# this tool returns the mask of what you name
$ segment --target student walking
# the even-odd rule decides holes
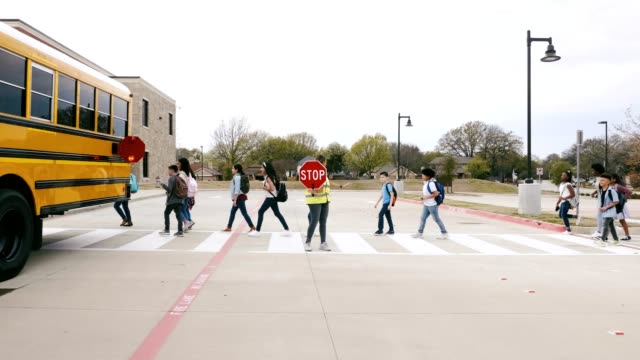
[[[182,217],[184,225],[184,231],[187,232],[192,229],[195,223],[192,219],[190,210],[195,203],[195,194],[197,190],[197,183],[195,179],[196,177],[195,173],[192,171],[189,160],[185,158],[180,158],[177,163],[179,171],[179,175],[184,179],[188,186],[188,193],[187,197],[183,200],[182,213]]]
[[[127,200],[118,201],[114,203],[114,208],[119,215],[122,219],[120,226],[128,227],[133,226],[130,211],[128,205],[129,199],[125,199]],[[130,174],[130,184],[129,188],[131,194],[138,192],[138,184],[136,178],[134,174]]]
[[[559,196],[558,200],[556,204],[556,211],[559,211],[559,217],[563,220],[566,230],[562,233],[565,235],[573,235],[571,228],[569,219],[574,216],[568,213],[571,208],[575,206],[571,205],[574,203],[576,195],[572,185],[572,174],[569,170],[561,174],[561,183],[559,186]]]
[[[161,183],[160,185],[166,190],[167,196],[166,205],[164,213],[164,230],[159,233],[163,235],[170,235],[170,223],[169,216],[173,210],[174,213],[178,222],[178,231],[173,236],[183,237],[183,227],[182,210],[183,198],[179,197],[178,183],[178,169],[177,165],[170,165],[168,168],[168,172],[169,178],[167,184]]]
[[[598,163],[596,163],[591,165],[593,177],[595,175],[595,180],[596,190],[590,196],[597,198],[597,202],[599,205],[601,201],[602,189],[600,180],[601,174],[605,173],[605,169],[603,165]],[[600,211],[600,207],[598,207],[597,216],[597,229],[592,235],[593,238],[598,238],[602,236],[603,226],[603,221],[602,212]]]
[[[441,233],[435,238],[443,240],[448,239],[448,233],[439,215],[438,206],[436,199],[440,194],[436,186],[435,171],[429,168],[425,168],[421,170],[423,182],[423,193],[421,198],[423,201],[423,207],[418,230],[413,236],[415,238],[423,238],[423,233],[427,219],[431,215],[438,226]]]
[[[232,206],[227,226],[224,230],[226,232],[232,231],[232,226],[235,219],[236,212],[240,210],[242,215],[250,228],[249,234],[256,231],[256,230],[246,208],[246,202],[248,198],[247,194],[249,190],[249,181],[243,171],[243,167],[239,164],[235,164],[232,169],[233,176],[230,183],[230,187]],[[243,180],[246,185],[243,190]]]
[[[624,230],[625,236],[620,239],[621,240],[627,241],[631,240],[628,223],[627,223],[626,219],[631,217],[628,202],[632,195],[632,191],[626,187],[619,175],[614,173],[615,174],[611,174],[612,180],[612,186],[619,194],[622,193],[625,199],[622,212],[618,213],[618,219]],[[624,199],[620,199],[621,201]]]
[[[270,208],[283,226],[285,235],[289,237],[290,233],[289,228],[284,217],[280,212],[277,200],[278,190],[280,187],[280,181],[275,170],[270,162],[263,162],[261,166],[261,172],[264,177],[262,189],[265,191],[265,199],[258,212],[258,218],[256,230],[249,233],[249,236],[255,237],[260,236],[260,232],[264,217],[264,213]]]
[[[378,228],[374,235],[377,236],[384,234],[383,228],[384,226],[384,218],[386,217],[387,222],[389,227],[388,235],[392,235],[395,234],[393,222],[392,220],[390,207],[392,207],[395,203],[396,199],[393,187],[388,180],[388,172],[381,172],[379,176],[380,180],[383,184],[381,190],[381,194],[373,208],[377,208],[381,200],[382,202],[382,206],[378,215]]]
[[[323,186],[317,189],[306,189],[305,194],[305,202],[309,208],[309,223],[304,247],[306,251],[312,251],[311,241],[317,225],[319,224],[319,229],[321,241],[319,248],[319,250],[326,251],[331,251],[331,250],[326,242],[326,225],[329,212],[330,192],[331,184],[328,177],[323,185]],[[326,158],[322,155],[318,155],[316,159],[326,167]]]
[[[618,238],[614,224],[614,221],[617,217],[617,213],[616,206],[619,202],[618,194],[611,185],[611,176],[605,173],[600,175],[600,184],[602,189],[599,201],[600,209],[599,209],[602,214],[603,222],[603,230],[602,237],[595,240],[596,244],[603,246],[607,245],[608,236],[610,231],[614,241],[612,242],[615,246],[619,244]]]

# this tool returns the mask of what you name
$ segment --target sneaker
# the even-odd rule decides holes
[[[444,233],[440,234],[440,235],[436,237],[436,239],[441,240],[447,240],[448,238],[448,233]]]
[[[133,223],[131,221],[127,221],[124,225],[120,225],[125,227],[129,227],[133,226]]]
[[[258,237],[260,236],[260,232],[256,230],[253,230],[248,233],[248,236],[253,237]]]
[[[229,227],[226,228],[222,231],[226,232],[230,232],[233,230]]]
[[[181,237],[185,236],[184,235],[183,231],[176,231],[178,232],[174,233],[174,236]]]
[[[123,220],[120,225],[121,226],[126,226],[127,222],[127,220]]]
[[[410,236],[413,238],[418,238],[422,239],[423,238],[423,234],[419,232],[415,233]]]
[[[292,236],[292,234],[290,230],[284,230],[283,232],[283,236],[288,237]]]
[[[598,231],[596,231],[590,236],[597,239],[601,237],[602,235],[603,234]]]
[[[394,235],[395,233],[395,231],[391,230],[386,233],[388,235]]]
[[[159,231],[159,234],[162,235],[170,235],[170,231],[167,229],[166,229],[162,231]]]
[[[189,230],[193,229],[192,228],[195,224],[195,222],[193,221],[189,221],[188,224],[187,229]]]
[[[312,251],[312,248],[310,243],[309,242],[305,242],[304,245],[304,250],[308,252]]]
[[[326,242],[324,242],[320,244],[319,249],[319,250],[324,251],[331,251],[331,250]]]
[[[573,235],[572,231],[566,230],[562,233],[560,234],[562,235]]]
[[[626,237],[622,237],[620,240],[626,241],[630,241],[631,239],[631,237],[629,236],[624,236]]]
[[[379,230],[375,232],[374,233],[375,236],[379,236],[384,234],[382,230]]]

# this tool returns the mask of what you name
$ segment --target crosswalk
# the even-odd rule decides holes
[[[555,233],[543,234],[449,234],[449,240],[435,240],[435,235],[425,235],[425,239],[416,239],[405,233],[376,237],[371,234],[364,234],[353,232],[329,232],[328,243],[332,250],[330,253],[314,251],[313,254],[370,255],[407,255],[430,256],[473,255],[508,256],[525,255],[577,256],[582,255],[640,255],[640,250],[624,246],[597,247],[592,240],[577,236],[568,236]],[[187,234],[183,237],[163,236],[156,231],[111,229],[80,229],[44,228],[44,250],[76,250],[142,252],[165,251],[182,251],[200,253],[214,253],[220,251],[233,234],[226,232],[215,232],[197,231]],[[234,246],[235,250],[257,253],[286,254],[304,254],[303,234],[298,232],[287,233],[264,233],[258,238],[251,238],[242,233]],[[319,244],[319,237],[313,239],[314,248]]]

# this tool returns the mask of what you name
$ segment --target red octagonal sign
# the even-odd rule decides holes
[[[321,187],[326,182],[327,178],[327,171],[325,167],[319,161],[315,160],[307,161],[301,166],[299,172],[299,179],[302,184],[308,189],[317,189]]]

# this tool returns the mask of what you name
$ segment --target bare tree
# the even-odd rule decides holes
[[[224,120],[214,132],[212,136],[213,148],[212,153],[217,158],[224,161],[227,166],[231,166],[234,164],[243,162],[252,149],[255,145],[253,142],[254,138],[249,131],[249,127],[245,118],[232,118],[227,125]]]
[[[484,136],[486,131],[487,125],[480,121],[471,121],[446,133],[438,142],[437,150],[449,155],[465,157],[473,157],[480,149],[481,144],[484,142]]]

